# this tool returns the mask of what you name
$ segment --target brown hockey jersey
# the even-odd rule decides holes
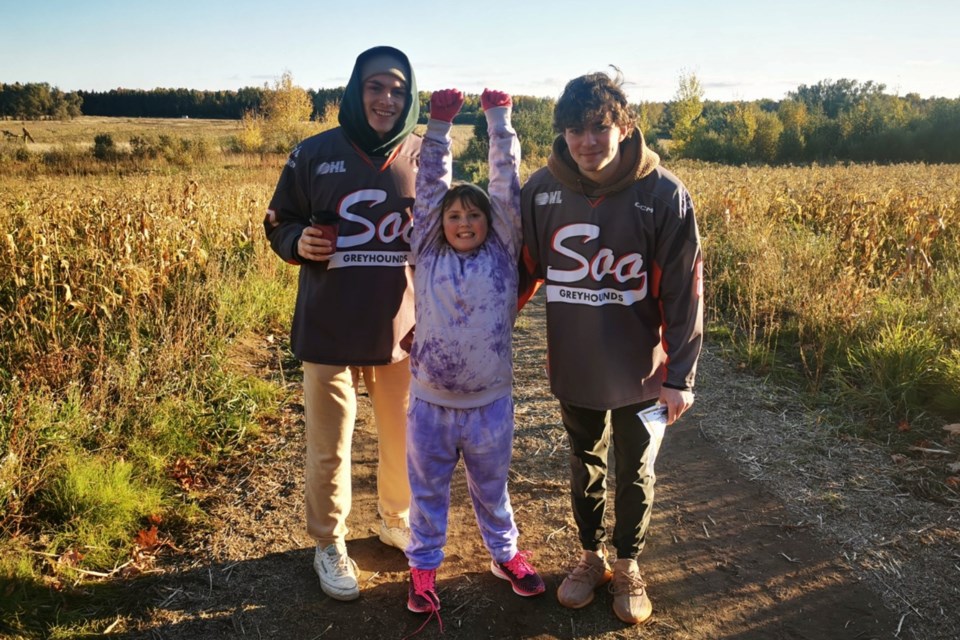
[[[282,172],[270,205],[279,225],[265,225],[272,249],[286,261],[300,265],[299,287],[291,334],[293,353],[301,360],[320,364],[368,366],[398,362],[409,355],[401,343],[414,326],[412,271],[410,260],[410,224],[421,138],[411,134],[386,158],[369,158],[346,138],[341,127],[310,137],[295,148]],[[297,243],[312,214],[335,211],[340,217],[335,255],[327,262],[303,261],[297,253]]]
[[[525,251],[534,276],[543,280],[546,298],[549,370],[552,391],[560,400],[577,406],[599,410],[612,409],[656,398],[662,384],[678,389],[692,389],[702,340],[702,267],[699,237],[690,195],[678,178],[659,166],[620,191],[592,198],[576,185],[560,182],[547,167],[536,172],[523,187],[521,200]]]

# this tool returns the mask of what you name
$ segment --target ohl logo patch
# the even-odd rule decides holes
[[[346,173],[345,161],[339,160],[340,161],[324,162],[319,165],[316,170],[316,175],[324,175],[336,173]]]
[[[537,193],[534,199],[536,205],[541,206],[551,204],[562,204],[561,191]]]

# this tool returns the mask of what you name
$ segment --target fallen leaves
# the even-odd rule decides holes
[[[203,478],[193,461],[183,458],[178,458],[171,469],[170,474],[183,490],[189,491],[203,487],[205,483]]]
[[[161,516],[154,514],[147,518],[151,524],[148,528],[140,529],[134,537],[133,546],[130,556],[130,560],[123,568],[122,574],[126,577],[139,574],[151,567],[155,562],[158,551],[164,546],[176,550],[175,546],[168,540],[161,539],[160,532],[158,525],[162,522]]]
[[[57,558],[57,564],[61,566],[70,567],[75,567],[79,566],[84,556],[82,553],[72,548],[69,548]]]
[[[148,530],[141,529],[137,534],[135,538],[135,543],[139,550],[148,551],[155,549],[159,544],[158,526],[152,525]]]

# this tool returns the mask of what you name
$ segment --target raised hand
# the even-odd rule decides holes
[[[430,118],[447,122],[452,122],[453,118],[458,114],[464,103],[464,97],[462,92],[457,89],[444,89],[433,92],[430,102]]]
[[[510,94],[500,91],[487,89],[485,88],[481,96],[481,105],[483,110],[486,111],[492,108],[504,106],[512,106],[512,100]]]

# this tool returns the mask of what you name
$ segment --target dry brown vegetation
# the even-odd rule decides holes
[[[116,579],[150,569],[149,544],[158,534],[172,546],[192,535],[204,518],[205,475],[257,444],[259,431],[291,392],[283,379],[269,379],[242,366],[245,345],[266,339],[283,345],[297,273],[268,251],[259,224],[284,157],[239,155],[226,151],[239,126],[233,121],[80,119],[72,123],[44,122],[30,125],[35,143],[0,149],[6,171],[0,179],[0,207],[6,224],[0,243],[0,437],[0,593],[16,615],[4,621],[15,630],[84,625],[82,607],[43,609],[47,584],[60,588],[95,571]],[[806,522],[808,505],[827,500],[845,514],[865,487],[879,500],[904,500],[904,520],[918,522],[917,504],[948,515],[916,534],[899,533],[904,549],[924,536],[956,540],[960,478],[960,436],[948,426],[960,422],[960,171],[953,166],[738,168],[685,164],[674,168],[694,194],[705,247],[711,346],[742,371],[761,375],[768,385],[790,389],[791,403],[820,418],[798,430],[773,425],[764,439],[748,418],[774,411],[782,399],[772,392],[757,405],[744,401],[744,419],[723,426],[723,442],[769,443],[760,449],[727,445],[756,480],[776,477],[777,466],[822,469],[842,443],[865,443],[863,474],[817,487],[814,496],[793,492]],[[118,141],[154,132],[209,140],[205,161],[181,166],[158,158],[129,163],[93,159],[84,148],[94,136],[109,133]],[[47,146],[69,146],[83,155],[83,176],[50,170],[41,157]],[[532,450],[556,449],[559,441],[540,424],[524,435]],[[897,572],[885,549],[873,550],[886,579]],[[807,445],[793,458],[778,459],[776,452],[799,439]],[[472,131],[460,124],[455,148],[463,149]],[[289,354],[275,346],[281,373],[290,367]],[[864,485],[871,464],[886,482]]]

